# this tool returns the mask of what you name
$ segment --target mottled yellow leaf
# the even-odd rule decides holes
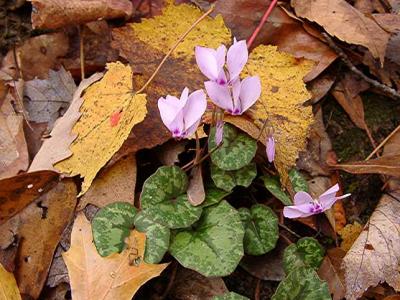
[[[20,300],[21,296],[15,279],[13,274],[8,272],[0,263],[0,300]]]
[[[86,192],[90,186],[97,173],[121,146],[128,136],[132,128],[137,124],[143,121],[147,113],[146,104],[146,94],[134,94],[132,88],[132,72],[130,67],[126,66],[119,62],[108,64],[108,71],[101,80],[89,87],[83,97],[84,101],[80,109],[81,117],[72,130],[77,136],[70,148],[73,154],[67,159],[56,164],[55,168],[72,176],[80,174],[84,179],[81,195]]]
[[[363,229],[363,227],[360,223],[356,222],[353,223],[355,224],[347,224],[344,228],[339,231],[340,237],[341,235],[342,241],[340,247],[342,249],[347,252],[348,251],[349,251],[351,247],[361,233]]]
[[[169,264],[148,264],[143,261],[143,256],[146,238],[144,233],[133,231],[127,241],[127,247],[123,252],[113,254],[107,257],[102,257],[98,254],[93,242],[92,230],[90,223],[86,218],[83,213],[79,213],[75,221],[72,231],[70,249],[62,255],[67,267],[70,280],[73,300],[80,300],[98,299],[107,300],[130,300],[136,292],[144,283],[160,274]]]
[[[251,52],[248,63],[245,68],[245,73],[259,76],[262,84],[262,93],[261,97],[253,108],[253,117],[258,128],[262,128],[264,120],[268,119],[268,124],[273,127],[276,141],[276,148],[275,165],[281,176],[282,183],[286,184],[288,179],[288,172],[295,164],[299,152],[305,150],[306,142],[310,125],[313,121],[312,106],[303,106],[303,103],[311,97],[304,84],[303,77],[313,68],[313,62],[303,59],[297,59],[290,55],[282,52],[278,52],[276,46],[270,46],[260,45]],[[261,142],[265,143],[266,137],[266,132],[264,131],[261,137]]]

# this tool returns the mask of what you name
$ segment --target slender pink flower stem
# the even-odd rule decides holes
[[[247,43],[247,47],[250,48],[255,39],[265,23],[276,5],[278,1],[279,0],[272,0],[268,8],[264,14],[259,24],[249,39]]]

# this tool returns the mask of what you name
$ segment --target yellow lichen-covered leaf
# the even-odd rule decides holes
[[[9,272],[0,264],[0,299],[5,300],[20,300],[21,296],[14,276],[13,274]]]
[[[313,120],[312,107],[303,106],[303,103],[310,98],[310,94],[307,90],[303,81],[303,77],[310,71],[313,66],[313,62],[303,59],[297,59],[290,55],[282,52],[278,52],[276,46],[270,46],[260,45],[250,53],[249,60],[245,68],[246,75],[257,75],[260,77],[262,86],[262,95],[253,108],[253,117],[258,128],[262,128],[264,120],[268,119],[268,124],[272,126],[274,130],[274,136],[276,140],[276,148],[275,165],[281,176],[282,183],[286,184],[288,179],[288,172],[295,164],[299,152],[305,150],[307,136],[309,127]],[[266,132],[264,131],[260,141],[265,143],[266,137]]]
[[[131,24],[132,29],[140,41],[150,45],[160,52],[165,53],[172,47],[183,33],[188,30],[191,26],[204,12],[192,5],[185,4],[177,5],[169,4],[164,9],[162,15],[149,19],[145,19],[140,23],[135,23]],[[191,31],[179,45],[176,51],[172,52],[173,57],[183,58],[189,61],[194,57],[194,47],[199,45],[213,48],[217,48],[223,42],[230,42],[231,36],[230,30],[225,25],[222,16],[218,15],[214,19],[210,17],[204,19]]]
[[[359,223],[355,221],[353,224],[347,224],[344,228],[339,231],[340,237],[341,235],[342,241],[340,247],[342,249],[347,252],[348,251],[349,251],[351,247],[361,233],[363,229],[363,226]]]
[[[84,178],[81,195],[86,192],[90,186],[97,173],[121,146],[128,136],[132,128],[137,124],[143,121],[147,113],[146,104],[146,94],[132,94],[132,72],[130,67],[126,66],[119,62],[108,64],[108,71],[100,81],[89,87],[83,97],[84,101],[81,107],[80,111],[82,115],[73,128],[73,133],[77,134],[77,137],[71,145],[70,149],[73,153],[71,157],[56,164],[55,168],[72,176],[80,174]]]
[[[102,257],[98,254],[93,241],[92,231],[90,223],[83,213],[79,213],[75,221],[72,231],[70,249],[62,255],[67,267],[72,291],[72,299],[77,300],[99,299],[108,300],[130,300],[136,292],[144,283],[160,274],[169,264],[146,264],[143,259],[146,235],[133,230],[127,241],[127,248],[120,253],[115,253],[107,257]]]

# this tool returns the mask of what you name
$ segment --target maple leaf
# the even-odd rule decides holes
[[[152,278],[158,276],[169,264],[148,264],[143,261],[143,256],[145,244],[145,234],[133,230],[127,242],[127,248],[121,253],[116,253],[104,258],[99,255],[93,243],[92,229],[89,222],[82,212],[77,216],[72,230],[71,241],[71,246],[69,250],[63,254],[63,258],[67,266],[70,279],[73,299],[77,300],[81,299],[130,300],[139,288],[139,287]]]

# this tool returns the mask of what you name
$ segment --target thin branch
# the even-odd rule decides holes
[[[400,127],[400,125],[399,125],[376,147],[368,156],[365,160],[366,161],[370,159],[382,148],[393,135],[399,131]]]
[[[85,76],[85,63],[84,48],[83,31],[83,27],[84,26],[80,25],[78,27],[79,40],[80,46],[80,60],[81,76],[81,80],[84,80]]]
[[[345,53],[340,47],[336,45],[332,38],[327,34],[326,33],[322,33],[330,47],[337,53],[342,60],[352,72],[356,74],[374,87],[382,92],[386,95],[390,97],[395,99],[400,100],[400,94],[394,89],[371,78],[367,76],[358,69],[353,64]]]

